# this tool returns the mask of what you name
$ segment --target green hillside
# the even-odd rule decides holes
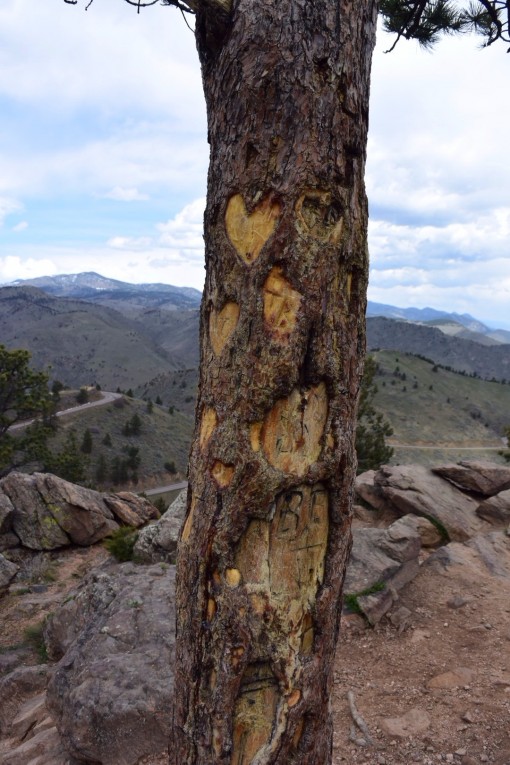
[[[99,488],[126,486],[140,490],[174,482],[185,476],[193,423],[192,418],[176,410],[171,416],[166,408],[154,405],[150,414],[146,402],[124,397],[112,403],[84,410],[58,418],[58,434],[50,440],[52,450],[62,449],[70,431],[75,431],[78,447],[82,444],[84,433],[88,428],[92,438],[92,449],[89,455],[83,455],[88,463],[86,472],[88,481]],[[112,479],[112,471],[115,460],[129,460],[129,449],[138,449],[140,463],[136,470],[138,483],[132,481],[133,470],[128,470],[129,480],[118,482]],[[140,426],[139,434],[126,435],[126,425],[133,421],[135,415],[139,418]],[[98,480],[98,465],[102,455],[105,462],[106,474],[103,480]],[[172,470],[166,469],[172,465]]]
[[[377,351],[372,354],[379,366],[376,378],[378,390],[375,400],[376,409],[384,413],[394,429],[394,434],[390,441],[395,448],[394,463],[409,463],[418,462],[424,464],[480,458],[503,461],[498,452],[503,446],[503,430],[510,422],[510,385],[486,381],[449,371],[413,355],[392,351]],[[411,445],[420,448],[403,448]]]

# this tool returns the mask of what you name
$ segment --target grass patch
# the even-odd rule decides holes
[[[426,518],[437,530],[441,537],[441,542],[445,544],[450,543],[450,538],[447,530],[445,526],[436,518],[430,515],[422,513],[422,517]]]
[[[30,644],[37,654],[41,663],[46,663],[48,660],[48,656],[44,638],[44,630],[46,619],[45,619],[40,622],[25,628],[24,633],[25,641]]]
[[[384,590],[386,586],[386,582],[377,582],[364,590],[357,593],[351,593],[344,595],[344,603],[351,612],[364,616],[359,604],[359,598],[364,596],[371,595]]]

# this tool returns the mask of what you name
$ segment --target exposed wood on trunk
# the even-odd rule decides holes
[[[208,12],[198,9],[197,34],[207,103],[211,158],[205,226],[207,277],[201,315],[201,371],[196,433],[190,461],[189,508],[180,546],[177,601],[178,619],[174,758],[179,765],[324,765],[331,759],[331,722],[328,710],[343,577],[350,544],[350,505],[355,466],[354,442],[355,414],[364,350],[364,319],[368,265],[366,243],[367,208],[363,182],[368,114],[368,83],[376,20],[375,0],[238,0],[227,23],[218,33]]]

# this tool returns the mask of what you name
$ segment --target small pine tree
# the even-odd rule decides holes
[[[160,396],[158,395],[155,400],[155,403],[160,406],[164,403],[163,402]]]
[[[134,435],[139,435],[141,431],[142,422],[141,419],[137,413],[135,413],[131,419],[131,434]]]
[[[89,399],[88,391],[85,387],[81,387],[77,395],[76,396],[76,400],[79,405],[82,405],[88,403]]]
[[[152,414],[153,412],[153,403],[151,399],[148,399],[147,402],[146,406],[146,410],[148,414]]]
[[[48,455],[45,465],[45,471],[50,472],[68,481],[75,483],[82,483],[85,479],[85,475],[86,461],[78,446],[75,431],[70,431],[67,436],[62,449],[57,453]]]
[[[112,445],[112,441],[110,433],[106,433],[102,441],[102,444],[105,446],[109,447]]]
[[[356,432],[356,449],[358,460],[358,473],[377,468],[388,462],[393,454],[393,449],[387,445],[385,439],[393,434],[393,430],[390,424],[384,419],[383,415],[375,410],[373,402],[377,389],[374,379],[377,369],[377,365],[373,357],[368,356],[365,363],[365,368],[361,388],[358,412],[358,420]]]
[[[92,436],[90,431],[87,427],[83,435],[82,443],[80,448],[81,452],[85,454],[89,454],[92,452],[93,444]]]

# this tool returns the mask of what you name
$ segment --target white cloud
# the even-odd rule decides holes
[[[107,241],[107,246],[114,249],[136,251],[145,250],[152,245],[152,239],[148,237],[139,237],[115,236]]]
[[[6,218],[13,213],[17,212],[22,209],[22,205],[14,198],[4,197],[0,196],[0,227],[3,225]]]
[[[159,245],[170,248],[168,257],[184,257],[188,259],[203,262],[204,256],[203,227],[203,217],[205,205],[205,198],[199,198],[187,205],[172,219],[167,222],[156,226],[160,232]]]
[[[113,200],[130,202],[135,201],[144,201],[149,199],[149,196],[140,192],[135,188],[127,188],[119,186],[116,186],[104,195],[105,197]]]
[[[86,14],[83,0],[76,8],[55,0],[35,4],[30,0],[13,0],[0,4],[0,95],[7,126],[0,137],[0,225],[8,215],[30,208],[30,235],[11,243],[2,267],[9,278],[90,270],[135,282],[155,280],[201,288],[203,283],[202,211],[208,153],[201,79],[193,37],[175,9],[155,6],[140,14],[123,1],[96,0]],[[367,178],[371,214],[370,245],[373,266],[370,288],[371,298],[399,305],[433,305],[450,310],[468,310],[481,318],[508,314],[509,283],[510,193],[505,141],[510,129],[510,100],[505,97],[510,74],[510,59],[501,47],[477,52],[474,38],[443,41],[432,55],[419,51],[415,45],[401,42],[391,55],[381,53],[389,44],[382,36],[374,59]],[[86,224],[76,231],[66,222],[66,247],[55,245],[37,222],[45,219],[41,201],[52,200],[52,216],[67,222],[70,206],[88,197],[94,200],[84,213]],[[143,220],[138,230],[134,214],[124,230],[117,217],[109,230],[105,220],[112,207],[104,198],[128,202],[151,201],[130,209],[182,210],[157,228]],[[7,233],[23,229],[18,214]],[[98,247],[98,235],[107,243]]]
[[[53,260],[49,258],[40,258],[12,256],[8,256],[4,258],[0,258],[0,284],[8,283],[20,279],[28,279],[45,275],[52,275],[58,272],[55,264]]]
[[[22,221],[12,227],[12,231],[15,232],[21,232],[27,229],[29,225],[27,221]]]

